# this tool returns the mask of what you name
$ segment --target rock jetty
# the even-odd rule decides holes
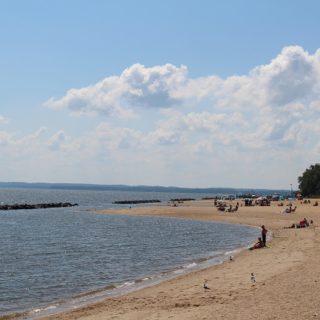
[[[113,204],[135,204],[152,203],[159,203],[162,201],[158,200],[127,200],[123,201],[114,201]]]
[[[79,205],[77,204],[73,204],[68,202],[64,203],[61,202],[57,203],[48,203],[28,204],[1,204],[0,206],[0,210],[14,210],[33,209],[39,209],[52,208],[71,207]]]
[[[193,201],[196,199],[192,198],[178,198],[176,199],[172,199],[169,201],[176,202],[191,201]]]

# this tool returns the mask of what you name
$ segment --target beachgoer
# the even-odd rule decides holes
[[[262,237],[259,237],[257,242],[251,247],[248,249],[251,250],[261,248],[265,246],[261,238]]]
[[[266,229],[264,225],[262,225],[261,228],[262,229],[261,232],[262,240],[264,244],[265,247],[266,245],[266,238],[268,230]]]
[[[290,226],[289,227],[285,227],[285,229],[292,228],[302,228],[309,227],[310,224],[312,225],[313,224],[313,220],[310,220],[310,223],[308,221],[305,217],[304,219],[300,221],[300,222],[296,224],[294,223]]]
[[[284,227],[284,229],[297,228],[297,226],[294,222],[292,225],[288,227]]]
[[[302,228],[310,226],[309,225],[309,223],[305,217],[304,219],[299,222],[299,227]]]

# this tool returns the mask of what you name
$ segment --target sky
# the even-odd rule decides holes
[[[318,34],[320,27],[320,2],[311,0],[236,0],[217,1],[213,0],[164,0],[160,1],[130,0],[58,0],[52,1],[30,0],[0,0],[0,181],[51,182],[174,186],[187,187],[219,187],[289,189],[298,187],[297,178],[312,164],[319,162],[320,148],[320,46]]]

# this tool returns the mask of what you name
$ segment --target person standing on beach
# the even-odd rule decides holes
[[[268,230],[266,229],[264,225],[262,225],[261,228],[262,230],[261,231],[262,241],[264,245],[265,247],[266,245],[266,238]]]

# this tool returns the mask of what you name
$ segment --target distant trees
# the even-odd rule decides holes
[[[306,169],[302,175],[302,176],[298,177],[299,187],[300,190],[303,196],[311,196],[320,195],[320,164],[316,163],[315,165],[311,165],[310,167]]]

